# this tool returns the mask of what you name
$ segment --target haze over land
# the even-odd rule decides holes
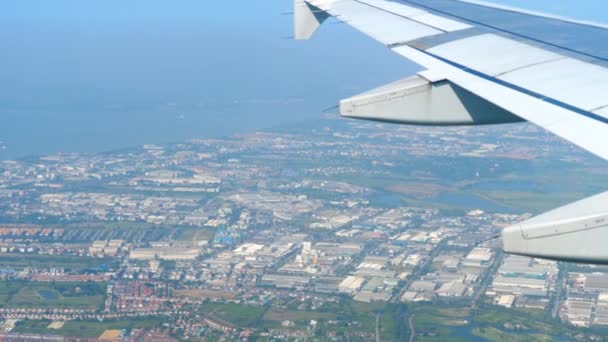
[[[333,118],[256,133],[216,139],[198,139],[187,143],[157,144],[97,154],[57,154],[0,163],[0,338],[26,332],[30,341],[52,335],[104,338],[114,335],[124,342],[132,341],[145,334],[154,334],[165,341],[205,341],[249,336],[256,341],[292,341],[295,336],[317,342],[329,336],[338,341],[406,341],[410,338],[438,340],[543,341],[556,340],[598,341],[608,330],[608,303],[594,291],[608,291],[608,268],[592,268],[503,255],[495,243],[480,248],[477,244],[496,235],[500,229],[542,211],[598,192],[605,184],[606,164],[530,124],[443,129],[389,125]],[[591,327],[575,328],[570,323]]]

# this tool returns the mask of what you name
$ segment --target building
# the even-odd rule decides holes
[[[197,249],[185,249],[174,247],[156,247],[152,248],[137,248],[132,250],[129,255],[129,258],[135,260],[153,260],[157,258],[162,260],[181,261],[194,260],[200,255],[200,251]]]
[[[151,260],[155,259],[157,254],[154,248],[138,248],[130,251],[129,257],[130,259],[139,260]]]
[[[353,294],[357,292],[363,285],[365,281],[365,279],[360,277],[352,276],[348,276],[338,285],[339,292]]]

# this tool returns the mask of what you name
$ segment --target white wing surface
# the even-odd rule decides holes
[[[450,88],[456,87],[482,99],[519,118],[534,123],[603,158],[608,159],[608,50],[605,43],[608,39],[608,28],[599,24],[588,23],[496,6],[480,2],[449,0],[419,0],[395,1],[373,0],[296,0],[296,16],[309,12],[323,20],[328,16],[335,17],[385,45],[390,50],[428,69],[417,76],[429,81],[428,88],[434,88],[447,83]],[[350,111],[341,112],[346,116],[416,124],[466,124],[509,122],[502,113],[495,122],[489,117],[480,121],[457,118],[450,120],[435,119],[435,115],[446,115],[448,108],[443,108],[443,113],[421,113],[413,120],[408,120],[408,103],[417,111],[416,102],[392,100],[393,105],[382,104],[381,111],[367,103],[361,107],[359,96],[342,102]],[[316,23],[315,19],[307,24],[296,23],[297,31]],[[445,97],[432,95],[441,103]],[[404,90],[398,87],[389,91]]]
[[[340,113],[347,117],[416,125],[472,125],[505,123],[525,120],[542,127],[604,159],[608,159],[608,43],[608,26],[511,8],[473,0],[295,0],[295,39],[308,39],[326,18],[333,16],[378,41],[396,53],[422,66],[425,70],[400,81],[340,101]],[[608,192],[549,212],[504,230],[502,236],[505,252],[563,260],[599,263],[608,263]]]

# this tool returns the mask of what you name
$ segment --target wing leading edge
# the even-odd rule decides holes
[[[426,70],[402,80],[341,101],[340,113],[347,117],[407,124],[438,125],[468,125],[504,123],[525,120],[537,125],[604,159],[608,159],[608,73],[608,51],[587,46],[573,39],[582,34],[608,38],[607,26],[494,6],[470,0],[407,0],[395,1],[373,0],[295,0],[295,14],[304,9],[317,16],[321,13],[335,17],[385,45],[394,52],[422,66]],[[569,239],[585,239],[608,240],[608,225],[602,217],[608,217],[608,204],[604,194],[551,212],[503,231],[503,241],[505,252],[556,259],[608,263],[608,251],[598,245],[582,250],[564,242]],[[306,37],[296,34],[296,38],[308,38],[322,21],[314,22],[303,28],[296,23],[296,30],[311,33]],[[519,27],[509,23],[508,16],[519,17]],[[521,20],[529,21],[532,31],[524,31]],[[593,218],[581,208],[593,207]],[[592,229],[577,229],[588,227],[593,220],[597,220]],[[551,228],[553,234],[545,234]]]

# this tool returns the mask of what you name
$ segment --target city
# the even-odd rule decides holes
[[[255,133],[89,154],[59,154],[0,161],[0,330],[2,339],[14,341],[67,340],[77,339],[134,341],[211,340],[276,341],[527,340],[602,340],[608,329],[608,267],[561,263],[503,254],[495,238],[501,229],[540,212],[599,191],[606,171],[601,162],[529,124],[500,127],[433,129],[327,119]]]

